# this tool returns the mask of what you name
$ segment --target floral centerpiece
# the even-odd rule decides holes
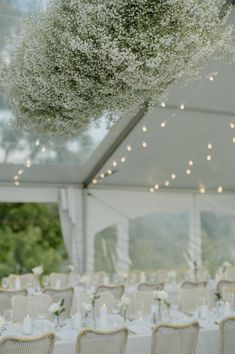
[[[58,328],[62,326],[60,320],[60,316],[65,310],[64,303],[64,299],[59,300],[61,301],[52,304],[49,308],[49,312],[54,315],[56,316],[56,327]]]
[[[95,306],[96,302],[100,297],[99,293],[98,295],[96,289],[95,291],[92,291],[90,295],[91,307],[92,313],[93,325],[95,329],[96,326],[96,313]]]
[[[42,265],[32,268],[32,271],[37,280],[39,288],[40,291],[40,287],[42,286],[42,278],[44,271],[43,266]]]
[[[181,86],[200,77],[200,72],[210,56],[216,57],[233,56],[234,52],[232,36],[233,27],[226,23],[230,7],[226,8],[223,1],[208,0],[204,1],[192,0],[102,0],[98,1],[82,0],[67,0],[65,1],[52,1],[48,9],[26,20],[15,46],[9,55],[10,61],[2,59],[0,84],[7,101],[11,106],[17,118],[17,125],[25,131],[31,131],[49,135],[58,139],[72,137],[80,134],[86,130],[90,123],[94,122],[98,124],[101,116],[105,118],[108,126],[113,124],[128,110],[135,112],[144,106],[146,110],[159,104],[166,96],[171,85]]]
[[[120,304],[120,308],[123,315],[124,322],[126,322],[127,318],[127,312],[128,308],[131,303],[131,299],[124,294],[121,299]]]
[[[158,321],[161,322],[162,318],[162,314],[163,306],[164,304],[167,308],[168,310],[170,307],[170,302],[168,294],[163,290],[156,290],[158,291],[154,291],[154,299],[157,303]],[[155,325],[156,323],[156,317],[154,312],[154,317],[153,321]]]
[[[69,264],[67,268],[68,273],[74,272],[74,268],[75,269],[73,265],[71,264]]]
[[[221,269],[222,270],[223,278],[224,280],[225,278],[227,269],[232,266],[230,262],[226,261],[224,262],[223,263]]]
[[[82,305],[85,311],[85,320],[86,322],[89,314],[92,310],[92,305],[90,303],[82,302]]]

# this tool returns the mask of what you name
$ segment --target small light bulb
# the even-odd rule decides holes
[[[15,181],[14,183],[17,187],[18,186],[20,185],[19,181]]]
[[[143,132],[147,132],[147,130],[146,126],[143,126],[142,129]]]
[[[93,184],[97,184],[97,179],[95,177],[92,181]]]
[[[124,157],[123,158],[122,156],[121,161],[123,164],[126,160],[126,158]]]
[[[211,155],[207,155],[207,161],[211,161],[212,158]]]
[[[146,148],[147,147],[147,143],[145,142],[142,143],[143,148]]]
[[[176,175],[174,174],[172,174],[171,177],[173,180],[176,179]]]
[[[187,175],[190,175],[191,174],[191,170],[189,169],[187,169],[186,172]]]
[[[40,144],[40,140],[38,138],[35,143],[36,146],[39,146]]]
[[[159,189],[159,185],[157,184],[155,184],[154,189],[157,190]]]
[[[169,186],[170,182],[169,181],[165,181],[165,186]]]
[[[211,151],[212,147],[212,144],[209,143],[208,145],[208,149],[210,149]]]
[[[106,176],[103,174],[104,173],[100,174],[100,178],[102,179]]]
[[[192,160],[191,160],[187,163],[191,166],[193,166],[193,164],[194,164]]]
[[[15,177],[14,175],[14,180],[18,180],[19,178],[19,176],[17,174]]]
[[[21,175],[23,174],[24,170],[22,169],[18,171],[18,174]]]
[[[110,170],[107,170],[108,175],[111,175],[112,174],[112,170],[108,169]]]
[[[117,161],[113,161],[112,165],[114,166],[112,167],[116,167],[117,165]]]
[[[224,187],[220,186],[218,188],[218,193],[222,193],[223,192],[223,188]]]
[[[214,77],[211,75],[210,77],[209,75],[209,80],[212,81],[214,81]]]
[[[166,127],[166,122],[162,122],[161,125],[162,128]]]
[[[44,145],[41,150],[43,153],[46,152],[46,147]]]
[[[235,136],[233,139],[233,143],[235,143]]]
[[[154,192],[154,188],[152,187],[148,190],[152,193]]]
[[[205,193],[205,187],[201,187],[200,189],[200,193],[203,194]]]
[[[235,124],[234,123],[230,123],[230,128],[233,129],[235,128]]]
[[[29,168],[31,167],[31,161],[28,159],[26,162],[26,167]]]
[[[181,110],[184,110],[185,108],[184,104],[181,104],[180,107]]]
[[[129,152],[132,150],[132,147],[129,145],[128,144],[127,149]]]
[[[161,105],[161,107],[165,108],[166,106],[165,102],[162,102]]]

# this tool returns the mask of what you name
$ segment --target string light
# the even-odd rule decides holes
[[[191,174],[191,170],[189,169],[187,169],[186,172],[187,175],[190,175]]]
[[[154,192],[154,188],[152,187],[148,190],[152,193]]]
[[[192,160],[191,160],[188,162],[189,166],[193,166],[193,164],[194,164]]]
[[[147,132],[147,130],[146,126],[143,126],[142,129],[143,132]]]
[[[114,166],[112,167],[117,167],[117,161],[113,161],[112,165]]]
[[[142,143],[143,148],[146,148],[147,147],[147,143],[145,142]]]
[[[28,159],[26,162],[26,167],[29,168],[31,167],[31,161]]]
[[[162,102],[161,105],[161,107],[165,108],[166,106],[165,102]]]
[[[207,161],[211,161],[212,158],[211,155],[207,155]]]
[[[154,189],[157,190],[159,189],[159,185],[157,184],[155,184]]]
[[[46,147],[44,145],[41,150],[43,153],[46,152]]]
[[[224,187],[220,186],[218,188],[218,193],[222,193],[223,192],[223,188]]]
[[[170,182],[169,181],[165,181],[165,186],[169,186]]]
[[[128,145],[127,148],[128,151],[130,152],[132,149],[131,145]]]
[[[18,171],[18,174],[21,175],[23,174],[24,170],[22,169]]]
[[[174,174],[172,174],[171,177],[173,180],[176,179],[176,175]]]
[[[233,143],[235,143],[235,136],[233,139]]]
[[[100,174],[100,178],[102,179],[106,176],[103,174],[104,173]]]
[[[108,175],[111,175],[112,174],[112,170],[108,169],[110,170],[107,170]]]
[[[185,109],[185,105],[183,104],[181,104],[180,107],[181,110],[184,110]]]
[[[19,187],[20,183],[19,181],[15,181],[14,183],[17,187],[18,185]]]
[[[161,125],[162,128],[166,127],[166,122],[162,122]]]
[[[97,179],[95,177],[92,181],[93,184],[97,184]]]
[[[18,180],[19,178],[19,176],[17,174],[15,177],[14,175],[14,180]]]
[[[235,128],[235,124],[234,123],[230,123],[230,128],[233,129]]]
[[[124,157],[123,158],[122,156],[121,161],[123,164],[126,160],[126,158]]]
[[[40,144],[40,140],[38,138],[35,143],[36,146],[39,146]]]

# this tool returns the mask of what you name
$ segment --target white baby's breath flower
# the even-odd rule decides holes
[[[17,126],[26,131],[47,135],[53,138],[62,139],[75,136],[84,132],[91,123],[99,123],[100,117],[104,117],[108,126],[113,125],[126,111],[134,113],[144,106],[147,110],[159,104],[172,85],[181,86],[200,77],[200,72],[209,57],[234,57],[234,47],[232,37],[233,27],[227,24],[227,15],[216,0],[199,1],[195,0],[121,0],[98,1],[82,0],[53,1],[47,11],[25,21],[15,48],[9,55],[10,61],[0,63],[0,81],[5,97],[15,114]]]

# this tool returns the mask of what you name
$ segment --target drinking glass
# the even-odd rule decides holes
[[[12,321],[12,310],[10,309],[5,309],[3,313],[3,315],[6,325],[9,325]]]
[[[48,287],[50,283],[50,279],[48,275],[44,275],[42,279],[42,282],[44,287]]]
[[[2,279],[2,283],[1,281],[3,289],[7,289],[9,286],[9,281],[7,277],[3,277]]]
[[[142,319],[143,314],[144,310],[144,302],[142,301],[136,301],[134,304],[134,308],[139,320],[141,321]]]
[[[118,315],[120,311],[120,304],[119,300],[113,300],[112,305],[112,312],[114,315]]]

